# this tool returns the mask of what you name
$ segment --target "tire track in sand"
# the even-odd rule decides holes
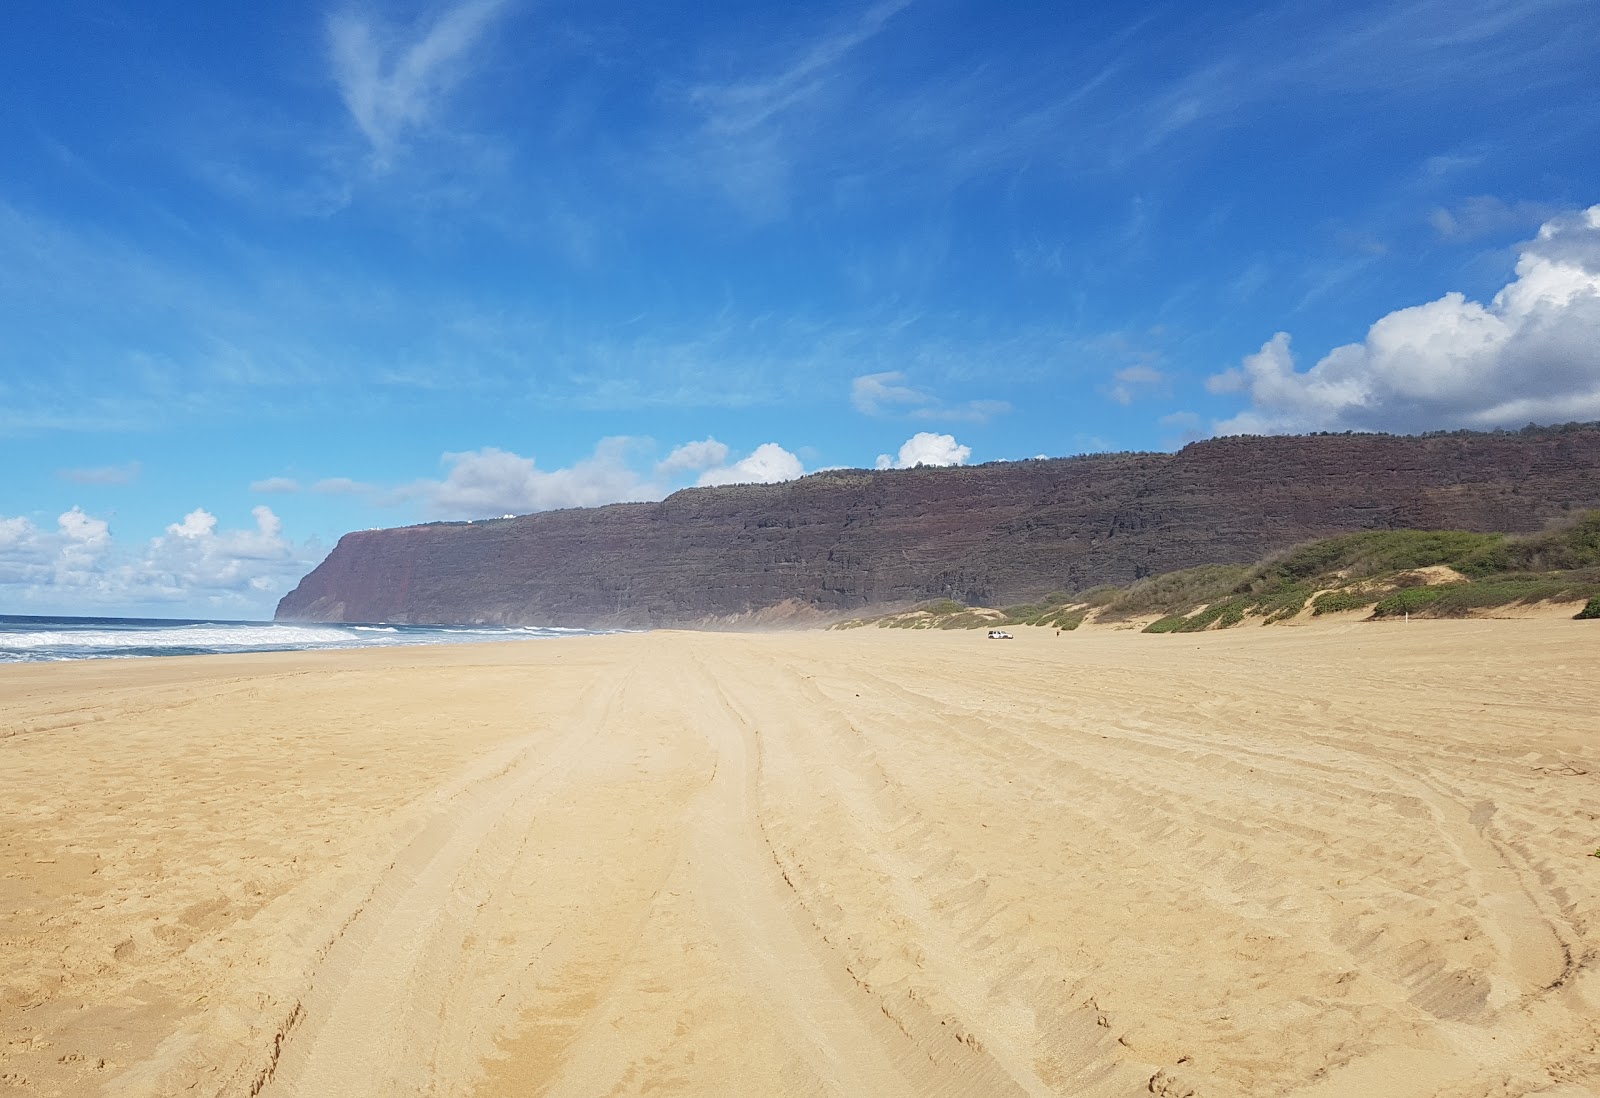
[[[296,1024],[278,1041],[271,1064],[253,1093],[270,1098],[337,1094],[343,1098],[431,1092],[430,1064],[448,1000],[459,994],[457,964],[480,905],[473,902],[483,883],[509,870],[531,823],[538,787],[570,767],[577,754],[603,730],[627,683],[626,673],[618,680],[600,683],[569,723],[572,730],[545,751],[526,743],[506,765],[489,768],[445,803],[397,853],[309,977],[309,988],[297,1007]]]
[[[759,656],[744,663],[745,675],[714,674],[703,660],[695,659],[709,690],[707,735],[714,736],[724,766],[706,795],[706,809],[694,838],[703,864],[715,864],[715,872],[701,874],[702,893],[738,963],[763,965],[766,986],[779,992],[779,1006],[806,1027],[814,1069],[820,1057],[836,1067],[840,1052],[857,1058],[854,1080],[839,1071],[820,1075],[834,1092],[849,1095],[967,1095],[1018,1096],[1052,1092],[1034,1073],[1025,1058],[981,1039],[962,1016],[949,1013],[958,986],[942,984],[891,1002],[862,981],[805,905],[805,894],[766,832],[762,795],[765,739],[792,741],[838,781],[851,764],[842,753],[818,750],[796,715],[809,709],[780,686],[793,677]],[[838,835],[841,841],[874,846],[870,830]],[[867,1020],[867,1032],[847,1026],[851,1014]],[[794,983],[797,961],[809,971],[804,984]],[[825,996],[833,997],[826,1015],[816,1013]],[[955,969],[942,973],[960,985]],[[720,855],[719,863],[706,863],[706,855]],[[886,1068],[893,1068],[893,1079],[882,1080]],[[896,912],[882,911],[883,920],[896,918]],[[887,852],[873,850],[880,865]],[[864,1051],[875,1060],[858,1060]],[[876,1076],[880,1083],[861,1088]]]
[[[931,1093],[904,1077],[895,1066],[908,1052],[902,1035],[826,954],[826,946],[809,940],[795,920],[797,905],[762,834],[757,813],[757,785],[760,762],[759,731],[752,730],[730,703],[704,662],[696,657],[684,677],[684,689],[703,695],[705,702],[692,707],[705,715],[701,729],[716,749],[717,765],[710,781],[690,811],[688,845],[702,915],[714,933],[729,965],[742,973],[754,998],[785,1024],[786,1038],[829,1094],[907,1097]]]

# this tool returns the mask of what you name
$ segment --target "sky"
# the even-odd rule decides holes
[[[0,613],[260,618],[350,530],[657,498],[688,485],[784,480],[829,467],[949,465],[1117,450],[1171,450],[1214,434],[1479,428],[1600,419],[1600,7],[1591,0],[1425,0],[1195,4],[967,2],[627,4],[604,0],[229,4],[60,0],[11,6],[0,62]]]

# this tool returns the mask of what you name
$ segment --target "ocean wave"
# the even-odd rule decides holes
[[[585,634],[583,629],[488,626],[458,626],[453,627],[284,623],[232,623],[176,622],[167,625],[146,619],[121,623],[106,619],[11,620],[0,624],[0,663],[82,659],[410,646],[554,638]]]
[[[207,625],[113,629],[78,629],[13,632],[0,636],[0,648],[26,651],[53,648],[95,649],[169,647],[196,648],[246,648],[266,645],[296,647],[349,643],[350,633],[338,629],[306,626],[264,624],[239,626]]]

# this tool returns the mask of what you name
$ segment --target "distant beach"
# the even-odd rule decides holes
[[[438,626],[100,617],[63,617],[0,615],[0,663],[109,658],[200,655],[453,644],[591,635],[589,630],[511,626]]]

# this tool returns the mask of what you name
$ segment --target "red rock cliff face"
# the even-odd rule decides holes
[[[1534,530],[1566,510],[1600,506],[1600,424],[1493,435],[1242,437],[1196,443],[1175,454],[1117,454],[950,469],[830,472],[779,485],[691,489],[654,503],[548,512],[514,518],[350,533],[278,606],[278,620],[636,626],[700,623],[787,605],[830,614],[946,596],[974,604],[1003,605],[1059,590],[1119,582],[1202,563],[1244,562],[1307,539],[1378,527]]]

